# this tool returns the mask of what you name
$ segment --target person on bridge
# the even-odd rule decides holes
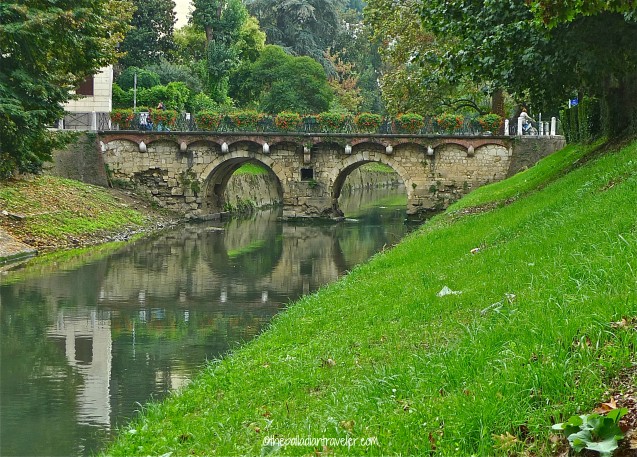
[[[530,134],[532,129],[532,125],[535,121],[531,118],[527,112],[526,108],[522,108],[519,118],[520,116],[523,120],[522,128],[523,134]]]

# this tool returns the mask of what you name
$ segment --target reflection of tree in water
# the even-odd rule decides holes
[[[277,220],[277,211],[263,212],[245,220],[235,220],[222,224],[193,224],[127,245],[113,255],[69,268],[63,262],[46,272],[0,287],[2,326],[1,343],[2,365],[2,455],[19,448],[14,454],[73,455],[91,453],[110,432],[109,427],[85,426],[79,418],[85,410],[78,393],[91,384],[83,381],[83,366],[78,369],[67,361],[62,341],[51,329],[59,318],[86,322],[94,312],[104,320],[112,359],[109,378],[110,428],[130,417],[148,397],[158,398],[181,384],[207,360],[214,359],[233,347],[256,336],[281,306],[331,281],[404,233],[403,214],[388,220],[387,210],[375,210],[359,223],[285,225]],[[75,340],[75,350],[81,349],[81,341]]]
[[[337,237],[344,256],[349,267],[365,262],[372,255],[385,247],[389,248],[395,244],[407,233],[416,227],[405,224],[407,198],[403,185],[395,188],[369,189],[342,196],[340,206],[344,208],[350,208],[350,213],[345,215],[357,218],[355,222],[346,222],[340,226]]]
[[[150,391],[155,399],[160,399],[193,375],[194,367],[201,367],[206,361],[218,358],[237,345],[251,339],[259,333],[271,317],[252,313],[242,307],[227,307],[212,313],[199,310],[165,309],[159,317],[154,317],[150,310],[142,318],[140,313],[121,315],[113,321],[114,328],[113,351],[117,355],[113,360],[111,378],[112,413],[117,425],[125,423],[139,408],[139,398],[147,398]]]

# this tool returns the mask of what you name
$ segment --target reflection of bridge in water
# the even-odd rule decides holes
[[[354,170],[367,162],[378,162],[388,165],[397,173],[407,189],[407,214],[418,217],[444,207],[464,194],[484,184],[501,180],[534,163],[564,145],[564,138],[560,136],[515,137],[503,136],[461,136],[405,135],[241,133],[100,131],[98,135],[103,157],[114,178],[130,181],[143,188],[161,205],[203,218],[224,210],[224,191],[233,172],[246,162],[257,162],[269,169],[284,207],[284,217],[339,215],[338,199],[347,176]]]
[[[187,226],[148,243],[147,249],[141,251],[135,250],[135,261],[114,264],[103,278],[101,294],[110,300],[141,303],[148,306],[170,300],[190,306],[196,303],[209,303],[211,296],[217,297],[217,303],[253,303],[255,312],[266,303],[276,302],[284,303],[334,280],[350,266],[345,260],[334,231],[343,230],[337,226],[326,225],[298,226],[277,223],[277,211],[263,211],[246,220],[233,220],[223,229],[213,226],[203,228],[199,225]],[[241,271],[241,278],[232,277],[235,271]]]

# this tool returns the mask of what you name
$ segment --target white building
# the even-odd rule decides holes
[[[109,114],[112,109],[113,66],[104,68],[97,74],[87,77],[80,86],[76,89],[75,94],[81,96],[76,99],[70,100],[65,106],[66,114],[61,128],[81,130],[95,130],[106,127],[104,123],[110,123],[110,119]]]

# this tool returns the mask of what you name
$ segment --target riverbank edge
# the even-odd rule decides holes
[[[31,247],[17,240],[7,232],[0,227],[0,268],[6,264],[16,263],[33,257],[37,255],[37,249]]]
[[[86,232],[82,236],[81,242],[71,247],[64,241],[47,245],[47,249],[39,249],[20,239],[0,224],[0,264],[0,269],[12,268],[15,264],[24,262],[36,256],[61,250],[88,247],[115,241],[127,240],[132,237],[149,236],[159,231],[187,221],[184,217],[153,206],[152,201],[140,194],[127,190],[101,186],[93,186],[94,192],[108,194],[119,201],[128,208],[133,209],[146,219],[145,224],[118,230]],[[256,187],[260,197],[247,200],[245,203],[249,210],[259,210],[277,204],[265,189],[268,185],[261,182],[269,176],[267,170],[261,168],[251,169],[247,166],[245,171],[240,170],[233,178],[231,190],[238,195],[242,193],[242,189],[251,189]],[[367,180],[371,182],[373,186],[387,185],[375,175],[382,176],[382,172],[376,169],[371,171],[362,172],[358,170],[354,174],[357,180],[362,182]],[[31,208],[27,207],[25,213],[37,212],[42,205],[36,198],[31,197]],[[15,181],[37,179],[37,176],[25,176]],[[29,224],[29,218],[18,215],[21,220],[21,224]],[[9,214],[0,214],[0,223],[2,218],[11,218],[15,215]],[[240,205],[236,205],[236,214],[242,214]],[[3,186],[12,186],[11,182],[4,182]],[[393,170],[388,170],[385,174],[390,174]],[[229,195],[227,201],[233,201]],[[40,241],[35,237],[36,244]],[[234,198],[239,199],[235,194]]]
[[[392,249],[379,254],[341,280],[287,307],[261,336],[205,368],[189,387],[162,402],[145,405],[141,417],[120,430],[117,441],[105,452],[109,455],[213,454],[234,455],[303,454],[332,455],[335,448],[310,444],[299,447],[277,445],[279,439],[312,437],[353,438],[357,445],[337,448],[344,455],[426,454],[439,452],[448,455],[518,455],[568,455],[564,438],[548,438],[551,424],[577,412],[591,410],[598,401],[622,401],[610,382],[620,377],[634,360],[635,300],[629,293],[624,304],[613,300],[613,310],[588,316],[575,307],[546,307],[552,300],[538,292],[547,303],[534,302],[536,319],[552,316],[560,325],[540,324],[533,319],[509,327],[527,291],[510,294],[513,282],[528,287],[528,269],[549,269],[542,277],[555,277],[551,290],[577,302],[591,297],[572,295],[568,278],[559,277],[559,257],[543,260],[525,245],[524,255],[537,260],[523,267],[505,266],[510,285],[499,279],[485,286],[484,280],[507,254],[506,245],[543,224],[560,227],[547,213],[556,211],[565,195],[571,195],[568,211],[579,211],[571,189],[555,183],[576,170],[575,184],[590,191],[590,179],[606,192],[612,189],[614,198],[629,174],[618,165],[612,172],[582,171],[589,156],[598,155],[593,148],[572,148],[545,159],[545,163],[494,187],[493,195],[485,188],[477,206],[454,206]],[[481,370],[475,357],[484,349],[479,338],[495,335],[507,341],[509,354],[498,369],[491,371],[488,385],[472,383],[468,375]],[[554,385],[521,387],[512,393],[501,376],[517,359],[539,379],[557,377]],[[563,343],[525,347],[524,337],[539,331],[557,334]],[[443,373],[455,370],[464,381],[453,380],[429,386],[426,378],[440,375],[415,370],[419,364]],[[456,273],[469,265],[476,291],[464,290]],[[434,321],[448,319],[447,314],[459,319],[449,335],[441,333]],[[562,351],[575,351],[580,365],[553,360]],[[409,301],[425,292],[431,311],[413,307]],[[437,344],[450,350],[444,366],[432,354]],[[421,269],[420,258],[438,258],[435,269]],[[360,445],[364,437],[375,437],[383,448]],[[620,387],[634,402],[634,391],[626,390],[634,374]],[[541,241],[555,249],[563,249],[546,235]],[[440,246],[452,231],[456,244]],[[581,210],[604,214],[602,205]],[[452,354],[461,359],[460,366],[451,366]],[[478,224],[480,219],[494,219],[498,224]],[[578,246],[577,239],[569,238],[569,247]],[[400,313],[417,313],[416,321]],[[627,286],[635,277],[621,276]],[[611,295],[603,299],[610,309]],[[620,206],[614,213],[625,216]],[[371,404],[372,410],[358,411]],[[616,353],[604,353],[611,346]],[[544,192],[547,187],[560,192]],[[628,244],[634,240],[619,237]],[[580,229],[575,223],[568,230]]]
[[[26,204],[20,214],[14,214],[5,210],[0,214],[0,270],[10,269],[37,256],[69,250],[101,245],[116,241],[128,241],[144,236],[151,236],[158,232],[185,222],[184,218],[176,214],[154,207],[151,202],[134,192],[124,190],[93,185],[74,181],[80,185],[87,185],[91,190],[90,195],[86,195],[83,202],[70,210],[71,213],[77,213],[79,221],[83,216],[79,214],[87,206],[100,205],[100,216],[115,214],[123,209],[131,211],[141,222],[136,224],[124,220],[121,227],[109,230],[99,229],[85,232],[73,239],[74,243],[70,244],[63,236],[72,236],[72,233],[64,233],[52,242],[48,239],[45,249],[37,248],[44,241],[36,235],[27,237],[34,245],[22,239],[19,234],[12,231],[10,227],[28,228],[31,221],[30,214],[37,214],[46,208],[55,212],[56,208],[51,208],[49,202],[40,201],[37,197],[26,192]],[[2,184],[3,189],[40,179],[67,181],[67,178],[37,175],[26,175]],[[116,209],[103,205],[105,196],[115,201]],[[73,215],[69,218],[73,223]]]

